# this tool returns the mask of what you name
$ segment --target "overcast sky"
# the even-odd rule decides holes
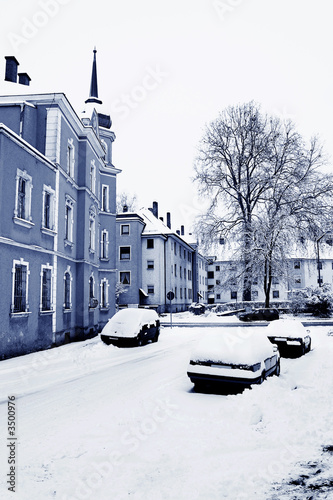
[[[261,104],[263,110],[295,121],[298,129],[307,139],[316,134],[320,136],[328,154],[333,156],[332,130],[333,98],[331,3],[327,0],[193,0],[1,0],[2,13],[0,23],[2,55],[15,55],[20,63],[19,71],[27,72],[41,90],[64,92],[78,113],[82,110],[89,91],[93,50],[96,45],[99,94],[106,112],[111,114],[116,140],[114,144],[113,163],[123,171],[118,177],[118,190],[137,195],[139,206],[151,206],[153,201],[159,201],[159,216],[171,211],[174,231],[183,223],[188,231],[200,207],[191,178],[196,150],[206,124],[215,118],[227,106],[254,100]],[[1,69],[0,94],[4,71],[4,58]]]

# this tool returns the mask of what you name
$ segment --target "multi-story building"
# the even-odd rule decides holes
[[[270,293],[270,301],[279,300],[288,300],[292,295],[298,291],[306,288],[319,286],[325,283],[333,286],[333,253],[331,241],[329,238],[327,241],[321,241],[320,246],[312,244],[300,245],[291,252],[287,259],[284,276],[273,276]],[[237,265],[230,255],[225,251],[221,257],[213,256],[207,257],[208,261],[208,303],[215,304],[230,302],[238,302],[242,301],[242,285],[237,278]],[[263,282],[261,276],[253,277],[251,289],[251,295],[252,301],[265,302]]]
[[[33,93],[29,77],[17,79],[18,61],[13,57],[6,57],[5,95],[0,96],[0,204],[1,208],[0,229],[0,285],[2,291],[0,305],[0,354],[2,358],[51,347],[76,338],[83,338],[97,332],[115,311],[116,260],[115,247],[116,213],[116,176],[120,171],[112,165],[112,147],[116,136],[112,130],[110,116],[102,112],[97,90],[96,51],[94,52],[90,95],[86,102],[86,110],[82,117],[77,116],[64,93]]]
[[[190,304],[202,296],[204,301],[207,289],[204,276],[205,272],[205,260],[197,251],[196,246],[187,242],[184,232],[184,228],[175,232],[171,230],[171,216],[168,212],[166,224],[158,216],[158,204],[154,201],[152,209],[140,210],[136,213],[131,213],[126,210],[117,215],[117,245],[118,253],[117,257],[118,281],[123,284],[124,293],[119,295],[119,305],[134,307],[143,306],[156,308],[160,312],[170,311],[171,306],[174,312],[186,311]],[[167,296],[168,292],[173,292],[174,297],[171,303]]]

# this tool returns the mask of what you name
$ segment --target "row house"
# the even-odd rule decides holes
[[[119,307],[149,307],[154,308],[159,312],[169,312],[172,306],[172,311],[178,312],[187,310],[190,304],[206,294],[206,287],[204,279],[201,275],[204,273],[203,257],[199,255],[196,246],[185,241],[184,228],[175,232],[171,230],[171,215],[167,212],[167,220],[165,225],[163,218],[158,218],[158,204],[154,201],[152,209],[144,209],[134,213],[128,212],[126,208],[124,212],[117,215],[117,229],[116,233],[118,282],[123,287],[119,299]],[[171,303],[167,296],[168,292],[173,292],[174,297]],[[200,276],[197,275],[200,268]]]
[[[48,348],[75,339],[80,339],[96,334],[115,310],[116,254],[114,245],[116,228],[116,176],[121,171],[112,165],[112,147],[116,136],[112,130],[110,116],[102,112],[97,90],[96,50],[94,53],[90,93],[83,115],[78,116],[63,93],[31,93],[30,78],[17,81],[17,60],[13,57],[6,57],[5,95],[0,96],[0,259],[0,283],[2,294],[0,305],[0,346],[2,358]]]

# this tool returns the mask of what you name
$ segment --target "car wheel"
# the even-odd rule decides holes
[[[160,332],[158,327],[155,334],[155,335],[152,340],[153,343],[154,341],[154,343],[158,341],[159,334]]]
[[[139,347],[143,345],[143,342],[141,338],[139,336],[137,339],[137,346]]]
[[[278,362],[276,366],[275,373],[276,376],[279,376],[280,374],[280,362]]]
[[[263,371],[261,375],[258,383],[261,384],[265,381],[266,377],[265,371]]]

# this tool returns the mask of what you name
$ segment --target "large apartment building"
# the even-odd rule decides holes
[[[64,93],[34,93],[28,77],[17,77],[18,61],[13,57],[6,57],[6,69],[5,80],[1,86],[0,109],[0,284],[1,290],[0,313],[0,356],[4,358],[46,348],[96,333],[115,311],[116,256],[114,243],[116,231],[116,176],[121,171],[112,164],[112,149],[115,135],[111,128],[111,117],[103,111],[97,90],[96,51],[94,51],[90,94],[85,103],[85,111],[81,117],[76,113]]]
[[[171,216],[168,211],[165,224],[163,218],[158,218],[158,204],[154,201],[152,209],[143,209],[133,213],[127,211],[117,214],[117,258],[118,280],[123,286],[123,292],[119,297],[119,305],[123,307],[153,307],[159,312],[169,312],[172,306],[172,311],[179,312],[187,310],[191,303],[198,301],[207,296],[206,259],[197,252],[197,245],[188,242],[182,226],[181,231],[172,231],[171,226]],[[172,292],[174,297],[171,302],[168,297],[168,292]]]

